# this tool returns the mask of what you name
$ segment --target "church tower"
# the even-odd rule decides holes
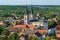
[[[31,7],[31,13],[29,15],[29,20],[33,20],[34,18],[33,9]]]
[[[28,24],[29,22],[29,16],[28,13],[29,15],[29,11],[26,5],[26,8],[24,16],[24,24]]]

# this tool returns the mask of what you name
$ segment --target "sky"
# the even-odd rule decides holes
[[[60,0],[0,0],[0,5],[60,5]]]

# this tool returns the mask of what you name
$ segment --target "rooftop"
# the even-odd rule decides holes
[[[13,26],[15,28],[26,28],[26,25],[22,24]]]
[[[58,30],[60,30],[60,25],[57,25],[56,28]]]
[[[44,33],[45,34],[49,31],[47,30],[38,30],[37,32],[41,34],[42,33],[43,34]]]
[[[24,25],[26,24],[22,24],[13,26],[15,28],[34,28],[36,27],[32,24],[30,24]]]
[[[32,24],[31,24],[26,25],[30,28],[34,28],[36,27]]]
[[[56,34],[56,37],[59,38],[60,38],[60,34]]]

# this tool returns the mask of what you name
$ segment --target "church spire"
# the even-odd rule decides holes
[[[26,4],[26,13],[24,14],[28,15],[29,12],[28,7]]]
[[[33,8],[31,8],[32,12],[33,15]]]

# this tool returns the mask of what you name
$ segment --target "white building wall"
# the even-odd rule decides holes
[[[24,15],[24,24],[27,24],[28,22],[28,16],[26,15]]]
[[[33,14],[30,14],[29,16],[29,20],[33,20]]]

